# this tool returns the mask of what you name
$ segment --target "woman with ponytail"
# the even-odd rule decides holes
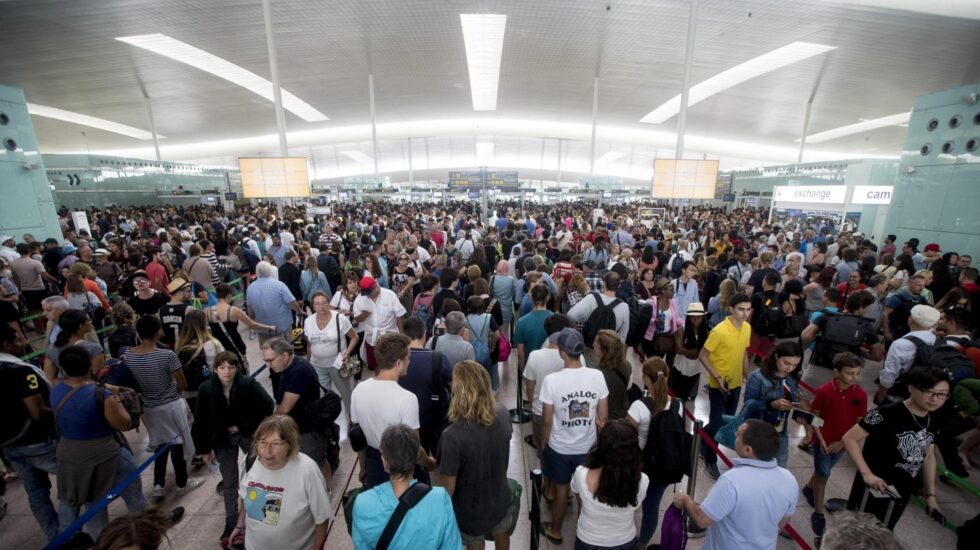
[[[634,515],[642,495],[648,494],[649,477],[642,471],[641,451],[638,445],[638,433],[634,424],[626,419],[608,421],[599,433],[596,446],[586,459],[585,465],[577,467],[571,481],[571,489],[577,496],[581,507],[577,523],[575,548],[582,548],[610,550],[634,550],[637,543]]]
[[[669,368],[663,359],[655,357],[646,360],[642,366],[645,397],[633,403],[630,408],[626,420],[637,429],[639,449],[642,449],[660,434],[650,432],[654,417],[662,413],[669,405],[668,385]],[[659,518],[660,502],[669,484],[654,484],[649,484],[642,503],[642,519],[637,545],[645,548],[647,543],[656,531]],[[643,476],[647,476],[652,472],[645,472]],[[643,464],[643,460],[639,458],[638,463]]]

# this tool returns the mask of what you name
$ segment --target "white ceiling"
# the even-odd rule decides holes
[[[367,75],[374,74],[378,123],[394,129],[382,136],[394,151],[406,149],[405,136],[428,136],[437,140],[468,132],[471,144],[482,131],[469,122],[490,118],[492,133],[481,138],[507,150],[509,140],[561,137],[581,141],[591,119],[593,77],[600,77],[597,158],[614,146],[640,148],[619,161],[626,163],[671,153],[676,117],[660,125],[640,124],[638,119],[681,91],[689,4],[679,0],[519,0],[503,1],[403,0],[272,0],[282,86],[331,119],[310,124],[286,112],[291,145],[311,149],[318,165],[353,161],[330,151],[359,148],[371,156]],[[795,40],[826,44],[837,49],[730,88],[692,107],[688,119],[687,154],[729,159],[734,163],[794,161],[807,101],[816,86],[809,134],[909,110],[916,96],[980,80],[980,11],[977,0],[921,2],[782,0],[701,0],[692,84]],[[23,88],[29,101],[149,130],[142,88],[150,96],[165,158],[182,160],[277,152],[276,139],[251,139],[275,134],[273,107],[268,101],[215,76],[115,40],[117,36],[163,33],[270,78],[260,0],[15,0],[0,3],[0,83]],[[496,112],[472,111],[459,13],[502,13],[508,15]],[[33,117],[43,152],[136,150],[142,156],[153,156],[146,142],[69,123]],[[841,155],[898,156],[906,128],[892,126],[809,146],[806,161]],[[539,139],[517,150],[526,157],[542,147]],[[442,127],[427,121],[468,121]],[[546,148],[556,149],[555,139],[545,139]],[[385,166],[386,146],[378,157]]]

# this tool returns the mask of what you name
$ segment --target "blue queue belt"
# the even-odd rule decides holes
[[[87,522],[119,496],[125,489],[141,475],[143,471],[151,465],[162,453],[166,452],[183,433],[183,431],[174,436],[171,440],[159,447],[149,458],[98,500],[87,508],[85,512],[44,547],[44,550],[56,550],[62,547],[73,536],[81,530]],[[268,366],[264,364],[249,376],[253,378],[265,370]]]

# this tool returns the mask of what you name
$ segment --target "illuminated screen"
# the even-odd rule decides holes
[[[652,187],[652,197],[665,198],[714,199],[717,181],[718,160],[690,160],[656,159],[654,163],[654,177]]]
[[[263,198],[306,197],[310,196],[310,188],[306,157],[264,157],[262,158],[239,158],[239,163],[243,193],[243,198]]]

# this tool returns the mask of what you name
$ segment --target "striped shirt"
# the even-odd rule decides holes
[[[173,351],[164,349],[157,349],[151,352],[143,354],[130,351],[125,352],[123,359],[140,386],[144,402],[144,406],[148,408],[164,405],[181,398],[173,373],[181,369],[181,364],[177,356]]]

